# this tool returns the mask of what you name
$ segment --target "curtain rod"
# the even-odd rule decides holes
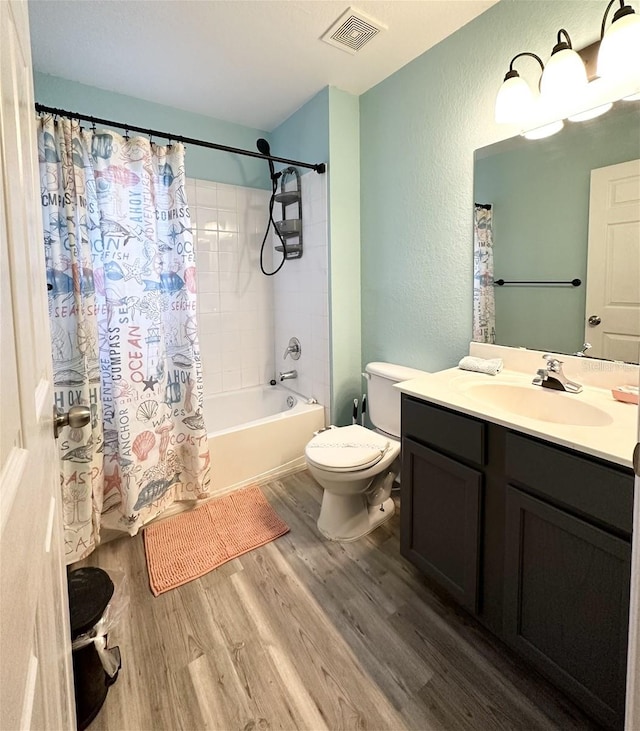
[[[47,113],[57,116],[88,122],[94,125],[98,124],[123,129],[127,131],[142,133],[151,137],[160,137],[168,140],[232,153],[291,165],[311,169],[320,174],[326,173],[326,163],[312,164],[270,155],[265,155],[261,153],[196,139],[126,124],[51,107],[36,103],[35,108],[37,113]]]

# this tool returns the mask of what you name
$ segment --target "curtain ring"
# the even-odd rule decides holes
[[[92,120],[92,124],[91,129],[94,134],[96,131],[96,126],[95,121]]]
[[[128,128],[125,128],[124,140],[129,141],[130,137],[129,136],[129,132]]]

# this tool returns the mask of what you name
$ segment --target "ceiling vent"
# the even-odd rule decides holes
[[[321,40],[333,46],[354,55],[381,31],[386,30],[386,26],[355,8],[349,7],[322,36]]]

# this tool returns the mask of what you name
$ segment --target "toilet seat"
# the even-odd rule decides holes
[[[391,445],[390,441],[377,433],[358,425],[352,425],[324,431],[312,438],[305,448],[305,454],[307,461],[320,469],[331,472],[353,472],[367,469],[374,466],[384,457]]]

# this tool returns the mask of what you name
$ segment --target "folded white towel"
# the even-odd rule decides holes
[[[486,359],[470,356],[465,356],[460,361],[458,365],[460,369],[478,372],[490,375],[496,375],[503,369],[503,360],[500,358]]]

